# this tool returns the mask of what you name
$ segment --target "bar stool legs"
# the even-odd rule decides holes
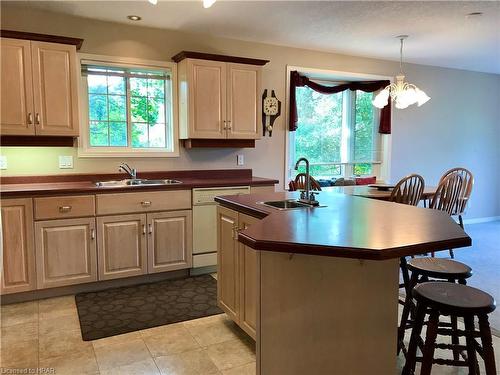
[[[431,373],[432,365],[434,356],[436,337],[437,339],[437,333],[439,322],[439,313],[436,311],[432,311],[430,315],[427,327],[426,337],[424,346],[423,355],[422,365],[420,375],[430,375]]]
[[[492,342],[492,337],[487,315],[480,315],[478,319],[479,319],[479,327],[481,338],[483,350],[483,359],[485,363],[486,374],[496,374],[496,367],[494,357],[494,352]]]

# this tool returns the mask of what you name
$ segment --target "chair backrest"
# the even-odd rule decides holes
[[[304,173],[299,173],[295,178],[293,185],[294,185],[295,190],[302,190],[306,189],[306,174]],[[320,185],[311,175],[310,178],[310,190],[313,191],[320,191],[322,190]]]
[[[401,179],[396,185],[392,191],[390,199],[392,202],[410,205],[417,206],[422,196],[424,189],[425,183],[423,177],[417,174],[412,174]]]
[[[462,192],[464,180],[461,174],[457,173],[452,173],[441,180],[433,197],[430,206],[431,209],[435,209],[447,212],[449,215],[453,215]]]
[[[462,176],[463,179],[462,190],[461,194],[453,211],[453,215],[460,215],[464,213],[467,204],[471,194],[474,183],[474,177],[472,173],[467,169],[462,167],[458,167],[449,170],[444,173],[440,180],[440,182],[446,177],[452,174],[456,173]]]

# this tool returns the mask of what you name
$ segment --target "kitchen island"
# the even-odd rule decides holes
[[[317,198],[323,207],[279,210],[265,206],[262,202],[299,198],[295,193],[274,193],[270,194],[218,197],[219,207],[219,305],[243,328],[251,322],[251,299],[255,298],[255,335],[257,346],[257,373],[263,375],[288,374],[316,374],[383,375],[396,373],[396,349],[399,271],[399,257],[469,246],[472,240],[449,216],[442,212],[322,191]],[[241,245],[236,253],[231,254],[231,240]],[[248,218],[254,219],[250,225],[238,223],[238,218]]]

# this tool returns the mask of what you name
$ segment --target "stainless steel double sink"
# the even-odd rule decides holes
[[[143,186],[166,185],[170,185],[181,184],[182,182],[178,180],[172,179],[123,179],[125,180],[106,181],[102,181],[96,182],[96,186],[101,187],[116,187],[135,186],[139,186],[143,185]]]
[[[285,200],[258,202],[256,203],[279,210],[286,210],[301,209],[317,207],[319,207],[304,203],[294,199],[289,199]]]

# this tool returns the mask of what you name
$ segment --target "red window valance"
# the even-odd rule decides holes
[[[289,128],[290,131],[295,131],[297,128],[298,116],[296,98],[296,88],[306,86],[322,94],[335,94],[349,89],[353,91],[358,90],[366,92],[374,92],[384,88],[391,83],[389,80],[373,81],[351,82],[335,86],[327,86],[311,81],[308,77],[301,75],[296,71],[292,71],[290,79],[290,105]],[[388,105],[381,109],[379,129],[379,133],[386,134],[391,134],[391,102],[389,101]]]

